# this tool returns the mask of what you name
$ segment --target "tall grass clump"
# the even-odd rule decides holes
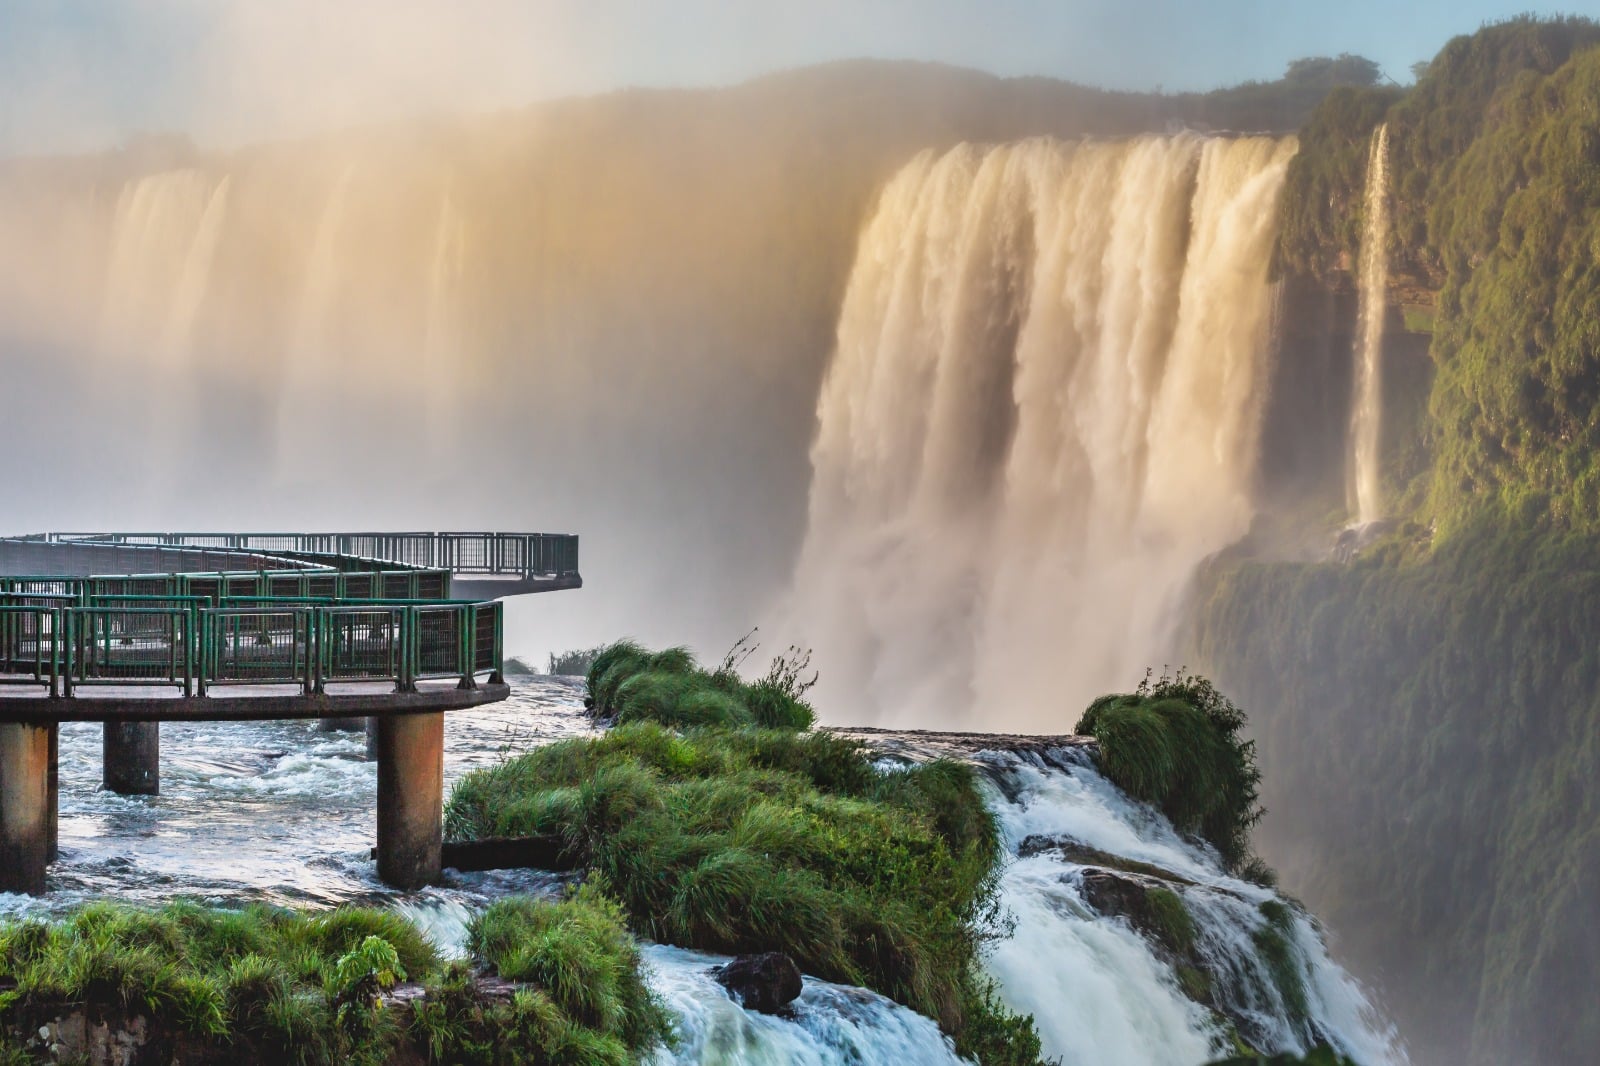
[[[469,964],[444,965],[418,928],[393,912],[351,907],[311,915],[262,906],[231,912],[180,901],[155,910],[96,902],[59,921],[26,920],[0,924],[0,1051],[12,1056],[1,1061],[34,1061],[27,1042],[42,1024],[79,1009],[91,1020],[145,1017],[147,1037],[141,1060],[223,1063],[370,1064],[412,1060],[419,1049],[436,1061],[459,1063],[634,1063],[668,1036],[665,1018],[642,984],[638,955],[617,908],[595,886],[561,903],[512,898],[495,904],[473,928],[477,965],[518,985],[507,998],[486,996]],[[399,1007],[386,1004],[385,994],[403,980],[423,985],[424,994]]]
[[[1181,672],[1152,681],[1148,674],[1133,694],[1103,696],[1091,705],[1075,728],[1079,733],[1096,737],[1100,741],[1099,762],[1102,772],[1124,792],[1158,807],[1180,831],[1197,835],[1214,846],[1230,869],[1240,869],[1250,858],[1250,831],[1264,813],[1258,803],[1261,774],[1256,765],[1254,742],[1241,738],[1246,716],[1205,678]]]
[[[623,724],[646,719],[678,727],[709,726],[809,729],[816,715],[803,697],[816,678],[804,678],[810,655],[793,648],[775,659],[766,676],[747,684],[736,669],[754,646],[745,647],[748,637],[741,641],[715,671],[703,670],[686,648],[677,647],[653,653],[633,641],[621,641],[596,651],[586,676],[588,708],[595,717]]]
[[[447,807],[447,831],[453,838],[533,834],[559,837],[572,860],[611,887],[634,933],[661,942],[727,954],[781,950],[811,975],[873,989],[939,1021],[963,1052],[987,1063],[1034,1063],[1040,1050],[1031,1022],[1001,1007],[978,967],[979,951],[999,925],[994,893],[998,838],[968,765],[942,761],[879,773],[858,743],[827,734],[747,727],[696,726],[678,730],[646,717],[616,726],[598,738],[559,742],[467,776],[455,787]]]
[[[461,963],[451,967],[430,991],[429,999],[415,1008],[415,1027],[433,1061],[473,1066],[524,1061],[507,1045],[541,1048],[540,1062],[609,1066],[640,1062],[655,1048],[672,1039],[668,1015],[644,982],[637,946],[627,931],[620,906],[607,896],[597,878],[558,901],[519,896],[495,902],[469,926],[469,946],[475,961],[493,975],[528,986],[507,1001],[487,1004],[473,994],[469,969]]]
[[[548,674],[555,676],[587,676],[595,660],[606,648],[602,646],[580,649],[573,649],[560,653],[550,653],[548,659]]]

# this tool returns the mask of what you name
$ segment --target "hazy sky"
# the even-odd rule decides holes
[[[207,143],[225,144],[419,112],[478,110],[625,86],[724,84],[777,68],[859,56],[940,60],[1006,74],[1042,74],[1108,87],[1190,89],[1275,77],[1292,57],[1348,51],[1370,56],[1402,83],[1412,62],[1432,55],[1449,37],[1526,8],[1524,0],[782,0],[436,0],[0,0],[0,151],[48,151],[107,145],[140,130],[182,130]],[[1600,0],[1585,0],[1560,10],[1600,15]]]

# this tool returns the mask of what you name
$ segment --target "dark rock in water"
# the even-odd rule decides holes
[[[1018,848],[1018,857],[1026,858],[1049,852],[1057,852],[1063,861],[1080,865],[1121,871],[1175,884],[1188,886],[1195,884],[1192,880],[1160,867],[1094,849],[1069,836],[1059,836],[1034,834],[1023,839]]]
[[[796,963],[786,954],[773,952],[753,955],[743,955],[712,971],[712,976],[748,1009],[775,1014],[800,995],[802,990],[802,975]]]

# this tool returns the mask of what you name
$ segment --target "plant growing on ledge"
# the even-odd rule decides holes
[[[802,696],[816,683],[815,673],[808,679],[809,653],[793,646],[773,661],[766,675],[754,682],[743,682],[737,669],[755,650],[751,632],[737,642],[715,671],[704,671],[686,649],[680,647],[652,653],[632,641],[621,641],[604,648],[594,656],[587,675],[587,706],[594,716],[621,724],[645,719],[680,727],[706,726],[808,729],[815,721],[815,712]]]
[[[618,724],[598,738],[557,742],[461,779],[446,806],[446,832],[453,839],[532,835],[558,841],[568,863],[611,885],[635,933],[663,943],[733,954],[782,951],[809,974],[870,988],[937,1020],[966,1057],[994,1066],[1036,1064],[1041,1050],[1031,1019],[1004,1008],[978,964],[982,946],[1003,925],[994,894],[999,838],[969,765],[943,760],[884,771],[857,742],[808,729],[813,713],[802,697],[815,681],[806,653],[792,647],[755,683],[742,682],[736,669],[754,648],[746,637],[715,671],[704,671],[682,648],[655,652],[625,641],[598,654],[588,676],[591,711]]]
[[[1208,679],[1180,670],[1174,675],[1152,680],[1149,670],[1134,693],[1103,696],[1091,705],[1075,727],[1078,733],[1096,737],[1100,743],[1099,761],[1102,772],[1123,791],[1160,809],[1179,831],[1197,835],[1215,847],[1230,869],[1256,875],[1261,867],[1250,859],[1249,834],[1264,813],[1258,802],[1261,776],[1255,760],[1255,744],[1239,736],[1247,718]]]

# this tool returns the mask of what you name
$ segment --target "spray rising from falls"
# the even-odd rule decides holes
[[[1372,136],[1364,198],[1364,223],[1359,266],[1359,332],[1357,338],[1355,385],[1349,434],[1349,506],[1358,524],[1364,525],[1382,517],[1378,464],[1382,401],[1382,349],[1388,273],[1387,245],[1389,229],[1388,171],[1388,125],[1380,124]]]
[[[1169,618],[1196,563],[1244,534],[1253,516],[1253,485],[1272,294],[1267,277],[1279,193],[1294,140],[1181,135],[1106,143],[1036,140],[986,149],[970,146],[915,159],[891,182],[861,243],[839,323],[837,349],[820,397],[808,528],[789,605],[791,631],[828,663],[829,704],[884,721],[951,724],[981,706],[983,728],[1062,726],[1037,717],[1127,683],[1167,651]]]

